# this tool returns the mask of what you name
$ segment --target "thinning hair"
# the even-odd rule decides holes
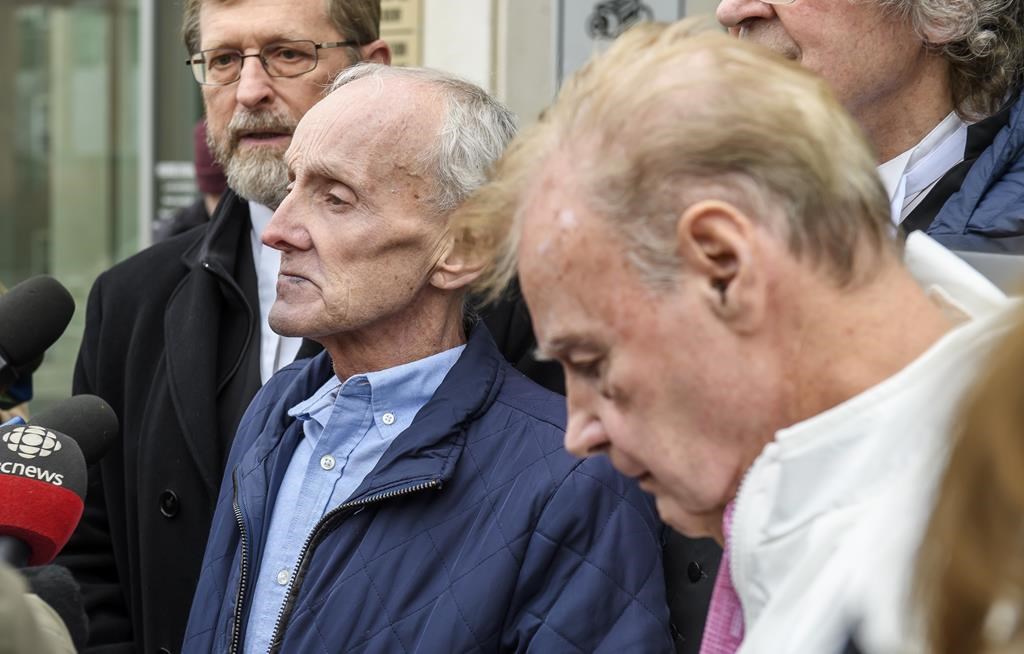
[[[501,155],[516,133],[516,119],[509,110],[477,85],[447,73],[426,68],[396,67],[370,62],[365,62],[345,69],[335,77],[329,89],[328,94],[356,80],[371,78],[399,78],[427,86],[436,92],[445,106],[440,130],[430,149],[422,154],[421,161],[426,173],[435,183],[435,191],[431,200],[436,212],[443,215],[449,214],[486,181],[491,168]]]
[[[365,45],[379,39],[381,8],[380,0],[321,0],[332,23],[344,40],[350,40],[360,45]],[[228,4],[239,0],[184,0],[182,32],[182,37],[186,48],[191,55],[201,50],[200,10],[205,3]],[[353,59],[357,61],[360,57],[358,47],[348,48]]]
[[[652,285],[674,284],[679,269],[675,226],[686,207],[706,198],[730,202],[784,239],[793,255],[817,263],[841,286],[869,276],[878,257],[899,252],[892,232],[888,199],[876,172],[874,156],[859,129],[820,79],[793,63],[688,20],[670,25],[645,23],[627,32],[604,54],[594,58],[565,84],[552,108],[513,142],[488,183],[456,212],[452,227],[463,232],[462,240],[494,263],[481,278],[477,290],[491,297],[498,295],[515,273],[523,205],[549,161],[558,156],[571,163],[570,181],[580,202],[614,226],[622,236],[629,259]]]

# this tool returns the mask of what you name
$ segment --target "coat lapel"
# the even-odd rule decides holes
[[[220,369],[218,349],[225,311],[242,309],[250,314],[248,333],[238,335],[239,356],[243,356],[248,347],[252,329],[252,312],[242,292],[231,276],[240,237],[250,227],[245,203],[233,195],[225,201],[211,223],[207,236],[182,257],[190,270],[171,296],[164,315],[165,351],[170,395],[186,445],[206,485],[215,497],[222,477],[222,458],[218,428],[218,394],[224,380],[218,377],[237,366]]]

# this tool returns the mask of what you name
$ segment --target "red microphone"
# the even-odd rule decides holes
[[[16,425],[0,429],[0,559],[16,567],[43,565],[50,562],[67,542],[83,513],[87,482],[86,462],[81,449],[73,439],[59,432],[37,425]]]

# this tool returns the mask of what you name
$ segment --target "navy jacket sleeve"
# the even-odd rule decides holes
[[[544,509],[528,545],[503,637],[503,650],[525,652],[674,652],[670,631],[660,544],[660,526],[652,500],[640,491],[633,481],[616,473],[604,457],[581,461],[560,484]]]

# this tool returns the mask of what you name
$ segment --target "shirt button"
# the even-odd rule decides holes
[[[386,425],[391,426],[395,421],[395,416],[392,412],[387,412],[382,415],[382,422]]]
[[[289,580],[289,570],[285,569],[281,569],[277,574],[276,580],[278,584],[283,586],[287,584]]]
[[[329,454],[325,454],[320,460],[320,465],[324,470],[328,471],[332,470],[335,466],[336,462],[334,457]]]
[[[689,581],[694,584],[697,583],[707,576],[702,567],[697,561],[692,561],[688,565],[687,574]]]

